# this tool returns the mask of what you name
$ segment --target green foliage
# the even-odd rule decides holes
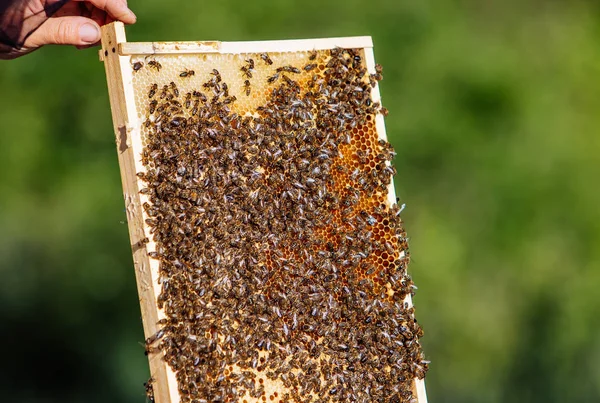
[[[140,19],[128,30],[129,40],[252,40],[353,35],[373,35],[377,60],[384,66],[383,99],[391,113],[386,122],[390,139],[397,150],[397,190],[408,207],[403,215],[411,240],[412,263],[409,269],[419,287],[416,302],[418,318],[425,328],[424,348],[432,362],[427,384],[430,402],[595,402],[600,400],[600,300],[597,289],[600,284],[600,135],[600,60],[598,7],[589,2],[517,1],[493,2],[440,0],[434,6],[422,1],[372,0],[280,2],[264,1],[199,2],[146,0],[129,2]],[[0,340],[5,348],[0,388],[3,401],[23,403],[144,402],[142,382],[148,377],[141,325],[103,67],[94,51],[54,47],[43,49],[22,59],[0,63],[0,272]]]

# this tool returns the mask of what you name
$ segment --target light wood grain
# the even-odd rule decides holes
[[[145,227],[143,210],[138,180],[136,173],[143,170],[139,156],[141,142],[135,107],[131,68],[129,64],[129,57],[119,56],[117,50],[118,44],[126,41],[125,31],[122,23],[113,23],[102,28],[102,51],[105,67],[116,142],[131,242],[144,331],[146,338],[156,333],[159,316],[156,299],[158,285],[153,279],[147,245],[143,240],[150,236]],[[172,403],[171,394],[177,392],[176,384],[169,381],[167,364],[162,358],[162,353],[151,353],[149,357],[150,371],[154,381],[155,403]]]

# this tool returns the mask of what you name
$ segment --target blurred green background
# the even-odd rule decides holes
[[[418,318],[425,328],[424,349],[432,364],[426,383],[431,403],[559,402],[600,402],[600,71],[600,8],[598,2],[573,0],[435,1],[368,0],[280,2],[266,1],[130,1],[139,22],[128,30],[128,40],[247,40],[362,35],[373,35],[376,58],[384,67],[383,100],[391,112],[387,120],[388,134],[397,151],[397,190],[407,208],[404,215],[413,257],[410,271],[419,287],[416,302]],[[0,318],[0,342],[3,347],[0,382],[0,402],[47,403],[145,402],[143,383],[148,376],[138,304],[103,66],[98,60],[96,49],[83,51],[53,47],[14,61],[0,62]]]

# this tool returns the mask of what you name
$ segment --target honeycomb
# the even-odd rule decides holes
[[[400,214],[401,208],[389,201],[393,170],[393,148],[377,133],[378,114],[387,114],[373,95],[382,71],[367,71],[363,49],[237,54],[214,53],[131,57],[135,103],[142,135],[144,172],[139,172],[152,260],[156,265],[157,298],[161,314],[158,333],[147,340],[147,349],[163,351],[177,383],[180,402],[314,402],[355,401],[416,402],[414,379],[423,379],[428,367],[418,342],[422,334],[409,299],[415,288],[406,270],[410,254]]]

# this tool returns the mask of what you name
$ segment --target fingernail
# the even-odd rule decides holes
[[[86,43],[91,44],[95,43],[100,40],[100,32],[97,26],[93,24],[88,23],[80,27],[79,33],[81,41]]]

